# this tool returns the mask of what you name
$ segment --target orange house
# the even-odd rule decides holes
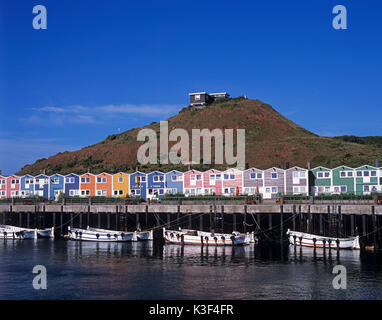
[[[113,197],[126,197],[129,193],[129,175],[126,173],[120,172],[118,173],[113,175]]]
[[[96,180],[95,181],[95,195],[98,196],[111,197],[112,195],[113,181],[113,176],[110,174],[106,173],[102,173],[95,176]]]
[[[94,175],[90,173],[85,173],[87,174],[80,175],[80,196],[83,197],[91,197],[95,196],[95,175]]]

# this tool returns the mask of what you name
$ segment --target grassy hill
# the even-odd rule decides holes
[[[381,137],[369,137],[361,138],[352,136],[336,137],[325,137],[319,136],[307,130],[284,117],[269,105],[257,100],[248,100],[240,98],[235,98],[213,103],[207,109],[195,110],[190,107],[182,109],[176,116],[169,118],[169,131],[175,128],[185,128],[191,137],[191,130],[195,128],[222,129],[246,129],[246,161],[250,167],[267,168],[274,166],[285,167],[285,163],[289,162],[290,166],[297,165],[306,167],[309,160],[312,167],[320,165],[329,167],[333,167],[341,165],[358,166],[365,163],[373,165],[376,159],[382,159]],[[108,136],[105,140],[77,151],[59,153],[46,159],[37,160],[33,165],[25,165],[17,174],[38,174],[45,170],[46,174],[58,173],[65,174],[72,172],[79,173],[90,171],[95,173],[104,172],[134,171],[137,166],[142,171],[178,169],[183,171],[188,168],[183,165],[159,165],[142,166],[137,163],[137,151],[142,142],[137,142],[136,135],[143,128],[135,128],[122,133]],[[159,123],[152,123],[144,127],[154,129],[159,134]],[[197,169],[206,169],[210,167],[206,165],[192,165]],[[214,167],[222,169],[227,166],[215,166]]]

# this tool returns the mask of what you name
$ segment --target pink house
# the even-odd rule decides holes
[[[6,178],[7,184],[7,198],[16,197],[20,197],[20,192],[21,178],[17,176],[13,175]]]
[[[231,195],[242,194],[243,190],[242,191],[243,185],[243,172],[240,170],[232,168],[230,168],[223,172],[222,173],[223,180],[222,181],[222,191],[223,195]]]
[[[188,196],[199,195],[203,193],[203,173],[197,170],[190,170],[184,173],[183,185],[183,189],[186,196]]]
[[[222,193],[222,176],[221,171],[213,169],[211,169],[203,173],[203,190],[204,194],[212,194],[221,195]]]
[[[7,196],[7,178],[3,176],[0,175],[0,199],[5,199]]]

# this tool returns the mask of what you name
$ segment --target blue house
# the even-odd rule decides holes
[[[163,172],[158,171],[154,171],[147,174],[147,197],[148,199],[159,198],[159,199],[163,198],[165,191],[165,176]]]
[[[138,171],[133,173],[129,175],[130,183],[130,192],[131,196],[136,197],[140,197],[146,200],[147,184],[147,175],[144,173]]]
[[[34,193],[34,177],[30,175],[25,175],[21,177],[20,192],[20,196],[23,197],[33,197]]]
[[[166,173],[165,176],[165,193],[174,194],[183,194],[183,172],[177,171],[178,170],[173,170],[171,171]]]
[[[41,174],[35,177],[35,187],[34,191],[35,195],[48,199],[49,195],[49,178],[47,175]]]
[[[80,194],[80,179],[79,175],[72,173],[65,176],[64,193],[68,196],[79,196]]]
[[[63,175],[59,174],[55,174],[49,177],[49,200],[57,200],[59,196],[59,195],[64,193],[64,183],[65,179]]]

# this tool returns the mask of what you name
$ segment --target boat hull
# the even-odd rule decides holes
[[[146,231],[136,232],[137,239],[138,241],[142,241],[153,240],[153,232],[152,230],[150,231]]]
[[[68,227],[68,235],[70,240],[84,241],[107,242],[126,242],[137,241],[136,232],[127,232],[110,230],[102,229],[91,228],[85,229],[72,228]]]
[[[16,239],[14,238],[22,239],[26,239],[49,238],[53,238],[54,236],[54,228],[41,229],[37,229],[23,228],[14,226],[6,225],[0,225],[0,238],[9,239]]]
[[[299,246],[310,247],[333,249],[352,249],[356,250],[360,249],[359,237],[341,238],[325,237],[306,233],[291,231],[288,228],[287,234],[290,244]]]
[[[198,231],[194,230],[166,230],[164,227],[163,232],[163,236],[166,243],[178,244],[185,245],[193,245],[224,246],[232,246],[245,245],[250,243],[250,237],[246,234],[222,234]]]

